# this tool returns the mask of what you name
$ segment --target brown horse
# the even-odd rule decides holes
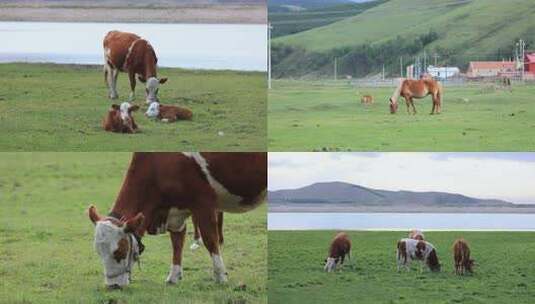
[[[432,96],[433,104],[432,110],[430,114],[438,114],[441,112],[442,100],[442,85],[438,82],[432,79],[423,79],[417,80],[405,79],[401,78],[399,86],[396,89],[389,101],[390,103],[390,111],[393,115],[397,112],[399,95],[400,96],[404,97],[407,107],[407,111],[410,115],[410,108],[412,105],[413,114],[416,114],[416,110],[413,101],[414,98],[420,99],[430,95]]]

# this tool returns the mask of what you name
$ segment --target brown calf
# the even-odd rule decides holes
[[[346,233],[340,231],[335,237],[331,243],[328,257],[325,261],[324,271],[331,272],[336,269],[337,265],[343,265],[346,254],[350,259],[351,242]]]
[[[464,239],[457,239],[454,243],[453,248],[453,252],[455,267],[455,273],[459,275],[463,275],[467,272],[472,273],[473,271],[474,260],[470,259],[470,249],[467,243]]]
[[[373,96],[369,95],[365,95],[361,97],[361,103],[364,104],[372,104],[374,103],[374,99]]]
[[[130,104],[126,102],[121,104],[121,106],[113,104],[104,118],[102,122],[102,126],[104,130],[109,132],[124,133],[133,133],[137,132],[138,128],[137,124],[136,124],[132,113],[138,110],[140,106]]]

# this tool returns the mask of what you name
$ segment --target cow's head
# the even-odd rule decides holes
[[[132,105],[128,102],[124,102],[120,105],[119,110],[120,116],[122,124],[125,130],[129,133],[134,133],[137,127],[136,127],[132,113],[138,110],[140,106],[134,105]],[[117,105],[112,105],[112,108],[117,107]]]
[[[167,78],[163,78],[159,79],[155,77],[149,77],[148,79],[144,79],[140,77],[139,79],[140,81],[145,83],[146,85],[145,91],[146,99],[146,103],[149,104],[153,102],[157,102],[159,101],[157,95],[159,90],[160,84],[164,84],[167,80]]]
[[[396,101],[392,98],[389,99],[390,112],[391,114],[395,114],[396,113],[398,108],[398,104],[397,101]]]
[[[154,118],[158,117],[159,113],[159,109],[160,105],[159,102],[151,102],[146,112],[145,113],[146,116],[150,118]]]
[[[129,284],[132,267],[139,257],[141,245],[134,233],[143,224],[144,216],[140,213],[127,220],[123,219],[119,220],[109,217],[101,217],[94,206],[90,206],[88,210],[89,217],[95,226],[94,246],[104,266],[105,284],[110,288],[120,288]]]
[[[468,259],[465,263],[465,267],[468,272],[473,273],[473,268],[476,264],[475,265],[475,260],[471,259]]]
[[[429,253],[427,257],[427,261],[426,262],[430,270],[434,272],[438,272],[441,270],[441,266],[438,259],[436,252],[437,251],[433,248]]]
[[[337,266],[340,262],[340,257],[335,258],[333,257],[329,257],[325,260],[324,271],[329,272],[335,271],[335,270]]]

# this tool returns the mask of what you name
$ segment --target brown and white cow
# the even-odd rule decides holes
[[[109,92],[110,99],[118,99],[117,86],[117,79],[119,71],[128,72],[131,90],[129,100],[132,101],[135,99],[136,74],[140,81],[146,84],[145,92],[147,105],[158,100],[157,95],[160,85],[166,82],[167,78],[157,79],[157,59],[155,51],[149,42],[135,34],[126,32],[116,31],[109,31],[105,37],[103,42],[104,54],[104,76]]]
[[[423,241],[425,240],[424,235],[422,231],[418,229],[411,229],[409,232],[409,236],[407,236],[411,239],[419,240]]]
[[[113,104],[104,118],[102,122],[102,126],[104,130],[109,132],[126,133],[134,133],[138,131],[138,127],[135,121],[133,116],[133,112],[138,110],[139,106],[131,104],[127,102],[123,102],[119,107],[119,105]]]
[[[425,263],[431,271],[438,272],[441,268],[436,252],[435,247],[430,243],[425,241],[408,238],[405,238],[398,241],[397,246],[397,268],[399,272],[403,265],[408,271],[410,263],[414,260],[420,261]]]
[[[467,243],[464,239],[457,239],[454,243],[453,248],[453,252],[455,267],[455,273],[459,275],[463,275],[467,272],[472,273],[473,271],[474,260],[471,259],[470,254],[470,249]]]
[[[164,122],[174,122],[178,120],[190,120],[193,114],[189,109],[181,107],[170,105],[164,105],[157,102],[152,102],[149,106],[145,114],[148,118],[156,118]]]
[[[204,245],[208,250],[212,259],[216,282],[226,282],[227,274],[219,249],[218,212],[242,213],[254,209],[264,201],[266,193],[267,177],[267,153],[134,153],[132,160],[120,191],[108,217],[100,216],[94,206],[89,207],[89,217],[95,225],[95,247],[104,265],[105,281],[108,286],[123,286],[129,283],[133,261],[143,250],[141,239],[145,232],[152,234],[170,232],[173,254],[171,269],[166,282],[175,283],[182,278],[182,254],[186,230],[185,220],[193,214],[198,222]]]
[[[351,242],[347,234],[343,232],[339,232],[334,238],[331,243],[329,250],[329,254],[325,262],[324,270],[328,272],[332,272],[336,269],[338,265],[343,265],[346,254],[350,259]]]

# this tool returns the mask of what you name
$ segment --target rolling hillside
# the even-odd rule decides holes
[[[329,65],[332,71],[332,58],[336,56],[342,60],[342,65],[372,65],[371,69],[362,68],[358,71],[343,71],[344,73],[359,76],[378,71],[384,62],[387,66],[396,63],[399,71],[399,56],[411,57],[423,52],[424,47],[428,53],[438,53],[441,57],[439,61],[465,66],[469,60],[499,59],[511,57],[515,41],[521,37],[528,42],[528,46],[534,46],[535,36],[535,7],[532,0],[391,0],[355,16],[327,25],[303,32],[274,39],[274,57],[280,61],[274,63],[275,76],[301,76],[320,71],[324,65]],[[316,63],[307,65],[302,69],[287,66],[296,58],[305,58]],[[423,40],[419,38],[431,33],[433,39]]]

